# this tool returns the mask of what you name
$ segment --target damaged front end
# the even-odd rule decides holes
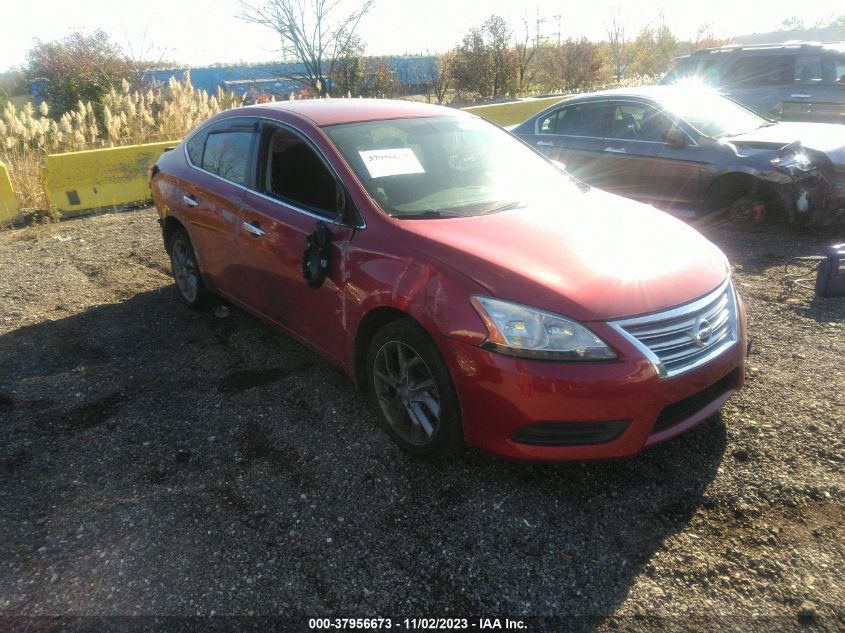
[[[777,191],[782,205],[790,222],[824,225],[845,220],[845,170],[838,169],[826,155],[805,148],[799,140],[782,147],[770,162],[774,169],[780,174],[789,178],[778,178]]]

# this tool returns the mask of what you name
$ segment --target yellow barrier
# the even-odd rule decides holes
[[[167,142],[48,155],[45,160],[46,165],[40,174],[49,203],[65,215],[101,208],[118,206],[150,199],[150,192],[147,181],[147,167],[158,159],[165,148],[175,146],[179,141]]]
[[[0,162],[0,225],[7,224],[13,221],[17,215],[19,209],[17,200],[7,168],[4,164]]]

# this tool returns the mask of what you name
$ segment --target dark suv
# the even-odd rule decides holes
[[[673,68],[660,83],[672,84],[690,80],[703,82],[718,89],[723,94],[770,118],[788,121],[805,121],[845,123],[845,42],[823,44],[786,42],[782,44],[754,45],[732,45],[702,50],[676,59]]]

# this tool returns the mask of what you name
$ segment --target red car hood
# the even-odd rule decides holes
[[[416,236],[414,247],[422,258],[433,258],[467,275],[485,288],[491,296],[541,308],[582,321],[607,320],[653,312],[688,302],[711,291],[725,279],[728,269],[727,260],[720,250],[688,225],[651,207],[594,189],[575,200],[577,208],[527,208],[468,218],[409,220],[399,221],[403,229]]]

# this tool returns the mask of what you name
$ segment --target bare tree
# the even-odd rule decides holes
[[[304,75],[289,77],[313,88],[321,97],[328,94],[328,78],[333,77],[338,60],[348,58],[357,41],[355,31],[364,15],[369,11],[375,0],[361,0],[357,9],[347,14],[341,14],[339,9],[344,0],[268,0],[263,4],[252,4],[244,0],[239,0],[243,11],[239,17],[243,20],[270,28],[278,34],[284,50],[291,51],[296,60],[303,64]]]
[[[126,77],[133,89],[138,90],[145,89],[149,83],[148,72],[155,69],[171,68],[179,65],[165,59],[166,49],[154,45],[149,36],[149,29],[145,28],[140,35],[140,40],[134,43],[124,28],[124,35],[126,42],[125,48],[133,70],[130,76]]]
[[[524,37],[522,41],[515,44],[515,48],[518,62],[518,88],[520,92],[525,91],[532,81],[535,75],[535,71],[532,66],[535,56],[536,48],[530,45],[531,37],[528,22],[523,19],[524,31]]]
[[[616,81],[620,81],[630,61],[631,55],[631,45],[626,36],[624,27],[621,16],[621,10],[618,6],[611,11],[611,21],[607,28],[609,46],[610,60]]]

